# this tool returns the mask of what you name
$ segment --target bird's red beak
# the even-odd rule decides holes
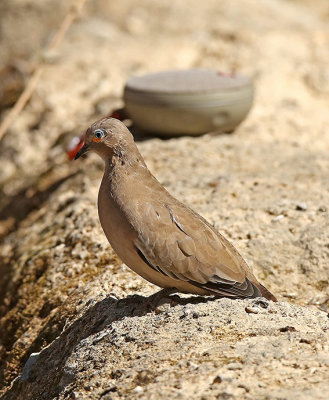
[[[89,147],[87,144],[84,144],[80,149],[75,155],[74,159],[76,160],[82,155],[88,151]]]

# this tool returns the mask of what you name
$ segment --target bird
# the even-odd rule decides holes
[[[137,147],[132,134],[122,122],[114,118],[101,118],[86,130],[83,147],[76,153],[75,160],[88,151],[97,153],[104,161],[104,173],[98,193],[98,213],[102,228],[112,248],[128,267],[145,279],[166,291],[204,296],[225,297],[235,299],[244,299],[262,297],[274,301],[278,301],[273,294],[258,282],[251,269],[233,245],[208,222],[201,216],[171,195],[151,173]]]

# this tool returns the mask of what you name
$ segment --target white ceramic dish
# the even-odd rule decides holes
[[[132,78],[127,81],[124,92],[125,110],[136,126],[145,131],[169,136],[182,135],[199,135],[210,131],[223,132],[229,132],[234,130],[247,115],[252,105],[254,92],[252,80],[246,77],[233,75],[224,75],[214,70],[202,69],[192,69],[188,70],[171,70]]]

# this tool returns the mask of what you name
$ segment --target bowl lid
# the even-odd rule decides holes
[[[230,74],[224,74],[218,71],[210,69],[189,69],[187,70],[169,70],[130,78],[127,82],[125,88],[125,92],[153,93],[176,94],[201,93],[236,90],[243,87],[252,85],[251,79],[243,76]]]

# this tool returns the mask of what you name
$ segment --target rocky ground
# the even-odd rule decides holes
[[[329,144],[328,117],[329,95],[329,7],[326,1],[214,1],[155,2],[150,0],[110,2],[99,0],[87,2],[80,18],[70,29],[59,48],[51,54],[41,53],[69,9],[68,1],[4,0],[0,3],[1,25],[0,57],[2,65],[19,62],[27,75],[42,56],[49,61],[30,101],[1,142],[0,197],[0,383],[4,399],[254,399],[326,399],[329,387],[328,309],[329,305]],[[68,162],[64,150],[71,137],[121,103],[122,88],[126,79],[136,74],[176,67],[211,67],[226,71],[234,70],[254,77],[257,92],[253,109],[245,122],[232,135],[210,135],[164,140],[152,138],[137,143],[152,172],[173,194],[204,216],[234,243],[253,268],[258,279],[279,297],[280,303],[220,300],[206,302],[181,296],[162,306],[155,313],[146,307],[145,298],[158,290],[125,268],[110,248],[100,228],[96,205],[97,191],[102,172],[102,162],[92,155],[81,162]]]

